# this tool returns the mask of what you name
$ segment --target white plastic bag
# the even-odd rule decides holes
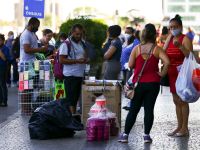
[[[176,91],[179,97],[184,101],[188,103],[192,103],[197,101],[198,100],[200,96],[200,92],[197,91],[194,86],[192,80],[192,74],[193,70],[200,66],[199,65],[196,61],[192,53],[191,52],[188,58],[185,57],[184,61],[182,65],[176,81]]]

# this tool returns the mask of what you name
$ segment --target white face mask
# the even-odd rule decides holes
[[[9,38],[10,39],[14,39],[14,35],[10,35]]]
[[[180,29],[173,29],[175,30],[171,30],[172,35],[175,36],[179,35],[180,34],[182,30]]]
[[[125,33],[124,35],[125,39],[128,39],[132,36],[129,34]]]

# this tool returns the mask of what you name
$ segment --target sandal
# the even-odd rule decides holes
[[[173,136],[177,133],[178,133],[179,130],[178,129],[174,130],[174,131],[167,134],[169,136]]]
[[[176,137],[185,137],[189,136],[189,132],[181,133],[182,132],[178,132],[173,135]]]

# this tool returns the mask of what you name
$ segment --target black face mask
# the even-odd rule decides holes
[[[36,27],[32,27],[32,28],[31,32],[35,32],[34,33],[38,31],[38,28]]]
[[[71,37],[72,41],[75,41],[73,42],[77,43],[81,40],[78,40],[73,37]]]

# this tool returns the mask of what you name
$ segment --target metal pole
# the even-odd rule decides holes
[[[52,0],[52,28],[53,32],[56,32],[56,4],[55,0]]]

